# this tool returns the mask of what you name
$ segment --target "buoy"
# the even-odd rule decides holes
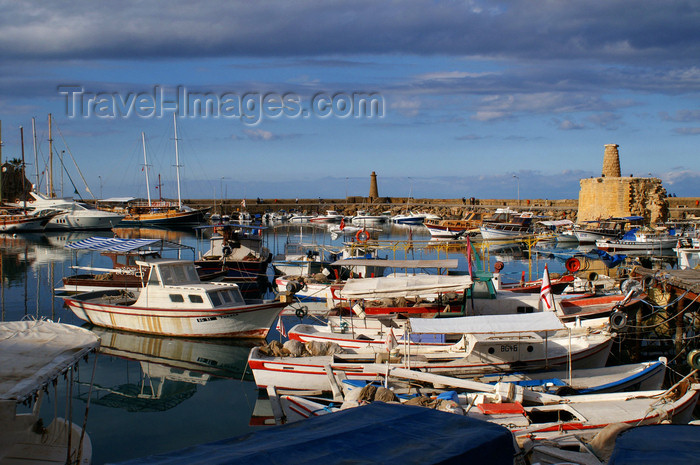
[[[295,311],[295,315],[299,318],[302,319],[307,316],[308,312],[306,307],[301,307]]]
[[[231,247],[227,245],[222,248],[222,253],[224,257],[228,256],[232,253],[232,249]]]
[[[363,229],[364,230],[359,230],[356,234],[356,239],[358,242],[365,243],[369,240],[370,236],[370,235],[367,231]]]
[[[498,261],[494,264],[494,268],[496,272],[500,272],[504,267],[504,263],[500,261]]]
[[[580,261],[576,258],[574,257],[570,257],[572,258],[567,259],[565,263],[565,267],[570,273],[574,273],[580,270],[581,266],[581,265]]]

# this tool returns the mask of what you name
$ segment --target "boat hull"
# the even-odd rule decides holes
[[[67,307],[79,318],[97,326],[134,332],[172,336],[207,337],[264,338],[286,304],[279,302],[266,303],[229,308],[180,310],[157,308],[141,308],[125,305],[110,305],[94,302],[107,294],[103,292],[99,292],[64,298]],[[120,291],[112,291],[117,298]]]

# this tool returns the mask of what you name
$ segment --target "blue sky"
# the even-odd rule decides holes
[[[193,114],[178,119],[183,196],[193,198],[232,197],[339,197],[368,194],[370,172],[378,173],[380,195],[426,197],[516,197],[519,186],[521,198],[576,198],[579,178],[600,175],[604,144],[619,143],[623,175],[660,176],[668,192],[681,196],[698,196],[697,146],[700,139],[700,64],[700,3],[671,1],[629,3],[621,1],[417,1],[266,1],[256,2],[128,1],[97,4],[85,1],[0,1],[0,119],[2,123],[3,159],[19,157],[19,126],[25,127],[25,151],[32,179],[35,168],[31,140],[31,117],[36,117],[41,171],[48,156],[47,113],[53,113],[55,150],[66,151],[67,174],[63,177],[64,195],[73,195],[68,173],[82,196],[89,197],[67,152],[71,152],[96,196],[145,196],[141,131],[145,133],[152,189],[160,173],[165,196],[176,196],[172,111],[163,110],[160,117],[110,113],[113,106],[103,101],[99,115],[69,117],[66,98],[58,87],[74,85],[86,92],[126,100],[137,93],[153,94],[156,87],[172,96],[177,88],[217,96],[293,95],[300,109],[307,109],[315,94],[332,95],[372,94],[381,100],[381,115],[342,116],[342,108],[327,116],[297,114],[265,115],[255,124],[230,112],[216,117]],[[62,185],[58,172],[53,183]]]

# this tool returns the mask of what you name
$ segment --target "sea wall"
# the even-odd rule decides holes
[[[578,203],[578,212],[577,221],[580,222],[612,217],[641,216],[645,218],[645,222],[654,224],[668,220],[669,209],[665,190],[660,179],[656,178],[614,177],[596,177],[598,178],[581,179]]]

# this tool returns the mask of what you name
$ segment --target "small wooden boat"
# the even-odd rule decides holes
[[[18,232],[43,231],[50,220],[60,213],[56,211],[42,211],[32,215],[22,214],[14,214],[8,213],[4,214],[0,214],[0,232]]]
[[[78,425],[56,415],[52,420],[42,417],[41,407],[45,392],[51,396],[52,403],[57,403],[55,386],[59,379],[69,376],[72,383],[74,370],[81,360],[100,346],[99,338],[88,330],[69,325],[43,320],[27,320],[0,323],[0,403],[3,407],[0,411],[0,462],[4,464],[29,463],[65,463],[89,465],[92,457],[92,447],[89,435]],[[66,406],[65,418],[72,418],[73,413]],[[21,404],[30,405],[32,409],[21,408]]]
[[[278,301],[244,301],[237,284],[231,283],[201,283],[192,261],[159,259],[146,262],[136,262],[139,266],[149,268],[147,282],[138,295],[118,290],[97,291],[73,296],[62,296],[67,307],[78,317],[95,325],[135,332],[173,336],[208,337],[264,338],[285,304]]]
[[[536,371],[558,366],[565,366],[571,361],[573,368],[586,368],[601,367],[606,363],[612,341],[610,334],[579,331],[571,335],[567,334],[541,335],[565,329],[563,325],[552,312],[535,314],[441,319],[411,319],[411,325],[418,333],[429,334],[462,333],[462,339],[453,345],[425,347],[397,345],[389,360],[391,365],[404,366],[423,371],[461,377],[498,372],[505,373],[516,370]],[[387,358],[387,344],[369,344],[363,349],[346,349],[344,353],[305,357],[278,357],[264,354],[259,347],[250,352],[249,364],[259,387],[271,385],[287,389],[303,389],[330,390],[327,370],[344,374],[348,379],[375,380],[378,375],[374,361]]]
[[[461,219],[425,219],[423,224],[428,230],[431,236],[435,238],[456,238],[471,232],[477,233],[479,228],[483,222],[482,214],[478,212],[469,212],[465,218]]]

